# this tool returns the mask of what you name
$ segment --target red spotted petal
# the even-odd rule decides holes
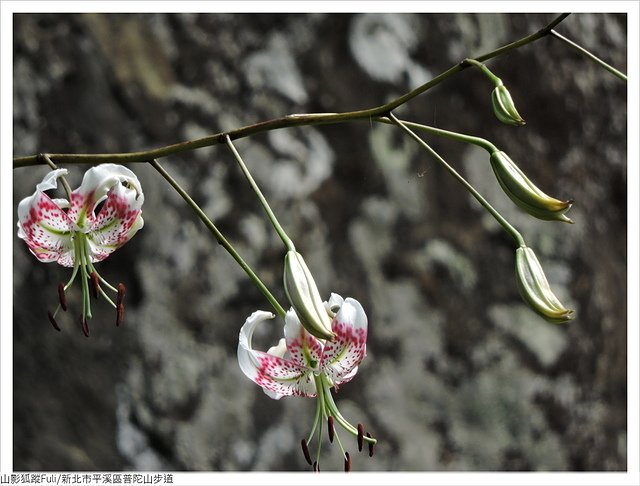
[[[94,212],[96,207],[100,202],[104,201],[111,189],[123,184],[125,192],[120,191],[119,194],[125,194],[129,205],[136,206],[131,209],[140,209],[144,199],[139,181],[132,171],[123,166],[114,164],[102,164],[91,168],[85,173],[80,187],[72,192],[68,217],[77,224],[80,228],[91,229],[96,219]]]
[[[317,369],[321,359],[323,346],[317,338],[307,332],[302,325],[295,311],[291,308],[287,313],[285,319],[285,334],[287,349],[292,361],[300,367],[311,369]]]
[[[93,220],[89,236],[92,258],[93,262],[102,260],[133,237],[137,231],[143,227],[144,223],[141,213],[142,197],[136,198],[135,190],[129,189],[118,182],[109,192],[103,206]]]
[[[313,377],[309,370],[296,364],[292,361],[279,356],[252,349],[251,340],[257,324],[267,319],[272,319],[275,315],[264,311],[256,311],[246,320],[240,331],[238,350],[238,361],[241,369],[246,376],[264,389],[267,394],[273,398],[278,399],[284,396],[298,395],[307,396],[315,396],[316,391]]]
[[[358,366],[366,354],[367,328],[368,324],[366,315],[360,303],[354,299],[347,298],[334,318],[332,325],[332,330],[336,335],[333,341],[326,342],[320,366],[322,370],[336,385],[348,381],[354,376]]]
[[[57,188],[57,178],[67,173],[66,169],[58,169],[47,174],[41,183],[36,186],[36,190],[33,195],[23,199],[18,205],[18,236],[25,241],[31,251],[41,262],[57,262],[65,266],[73,266],[73,246],[71,240],[71,231],[74,225],[60,205],[42,191]]]

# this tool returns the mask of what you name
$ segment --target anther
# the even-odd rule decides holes
[[[58,294],[60,305],[63,311],[67,311],[66,295],[65,294],[64,285],[61,281],[58,285]]]
[[[48,317],[50,322],[55,329],[60,332],[61,330],[61,329],[58,325],[53,315],[49,310],[48,312]]]
[[[351,458],[349,452],[345,452],[345,457],[344,468],[345,472],[350,472],[351,470],[352,463],[351,462]]]
[[[374,442],[370,442],[368,443],[369,451],[369,457],[372,457],[374,453],[375,444]],[[371,433],[367,432],[366,435],[369,439],[372,439]]]
[[[98,298],[99,286],[99,282],[97,273],[95,271],[90,274],[91,286],[92,296],[96,299]]]
[[[125,291],[126,289],[124,284],[123,283],[119,283],[117,289],[117,291],[116,306],[120,306],[123,302],[124,297],[125,295]]]
[[[117,305],[116,312],[116,326],[118,327],[123,323],[124,317],[124,305],[120,303],[120,304]]]
[[[327,420],[329,441],[332,443],[334,438],[335,433],[334,424],[334,420],[332,416],[328,416]]]
[[[358,451],[361,452],[363,448],[364,436],[364,428],[363,424],[358,424],[357,426],[357,430],[358,434],[357,437]]]
[[[301,445],[304,456],[309,465],[313,465],[307,443],[305,439],[301,439]]]
[[[314,472],[318,472],[319,474],[320,470],[319,464],[316,460],[313,464],[313,468]]]
[[[80,318],[80,323],[82,331],[85,336],[85,337],[89,337],[90,333],[87,320],[86,317],[85,317],[81,315]]]

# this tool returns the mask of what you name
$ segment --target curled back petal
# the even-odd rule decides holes
[[[331,293],[330,297],[328,301],[324,302],[325,309],[326,309],[329,315],[333,315],[338,312],[342,305],[344,300],[341,296],[335,293]]]
[[[18,237],[24,240],[30,250],[40,261],[47,262],[56,261],[65,266],[73,266],[73,246],[71,240],[71,229],[73,225],[65,212],[61,207],[67,201],[60,199],[53,200],[43,191],[57,188],[57,178],[67,173],[66,169],[57,169],[47,174],[37,186],[33,195],[23,199],[18,206]]]
[[[251,345],[252,337],[256,327],[259,323],[267,319],[272,319],[275,315],[264,311],[255,311],[246,321],[240,331],[239,342],[237,354],[240,368],[247,377],[263,388],[268,395],[275,399],[292,395],[314,396],[316,392],[313,378],[307,370],[297,365],[293,362],[276,355],[254,350]]]
[[[94,212],[97,204],[105,199],[110,189],[119,184],[124,184],[128,189],[133,191],[140,200],[140,206],[144,198],[140,183],[136,175],[126,167],[115,164],[102,164],[91,168],[85,172],[81,186],[72,192],[68,216],[82,229],[89,230],[95,218]]]
[[[347,297],[332,323],[332,330],[336,335],[334,340],[325,344],[320,367],[336,385],[349,380],[354,376],[358,366],[366,354],[367,328],[368,324],[367,317],[360,303],[354,299]]]
[[[144,200],[144,195],[138,195],[135,190],[127,187],[120,183],[116,183],[108,192],[101,209],[92,221],[89,236],[91,255],[92,261],[100,261],[132,238],[138,230],[142,228],[144,224],[140,210]]]
[[[321,358],[323,345],[317,338],[306,331],[302,325],[294,309],[292,308],[286,313],[284,331],[287,347],[291,360],[298,366],[312,370],[317,370]]]

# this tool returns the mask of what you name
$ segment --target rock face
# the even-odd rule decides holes
[[[546,38],[488,63],[506,84],[528,126],[518,129],[500,124],[490,111],[490,83],[477,69],[467,69],[396,111],[403,118],[488,138],[508,154],[546,193],[576,200],[570,214],[576,225],[536,221],[514,208],[495,182],[485,151],[428,134],[423,137],[516,226],[539,257],[556,294],[578,312],[570,325],[548,325],[522,304],[514,283],[514,243],[474,199],[420,148],[391,126],[365,122],[279,130],[238,141],[236,145],[310,268],[324,297],[332,291],[359,299],[371,322],[367,356],[355,380],[341,388],[336,401],[352,422],[364,422],[380,441],[374,460],[354,454],[354,470],[433,471],[502,470],[626,470],[626,85],[555,39]],[[315,403],[298,397],[273,401],[242,375],[235,359],[239,327],[254,309],[269,309],[267,302],[178,196],[150,166],[132,165],[145,187],[144,229],[98,268],[111,281],[128,285],[125,327],[114,328],[115,312],[104,303],[97,303],[89,340],[78,330],[79,287],[70,292],[70,311],[59,319],[63,332],[55,333],[45,315],[55,305],[57,283],[69,277],[61,266],[38,264],[18,238],[14,245],[14,469],[19,470],[306,470],[299,443],[311,426]],[[553,18],[548,15],[404,15],[382,14],[332,15],[46,15],[14,16],[14,154],[137,151],[199,137],[291,113],[346,111],[380,105],[441,73],[465,57],[478,55],[538,30]],[[226,148],[217,145],[162,160],[283,303],[285,299],[281,281],[284,251]],[[625,72],[626,68],[626,16],[576,14],[564,21],[557,29]],[[32,193],[46,168],[14,169],[14,203]],[[282,332],[276,321],[255,338],[263,350],[274,344]],[[343,468],[337,448],[324,448],[323,471]],[[71,184],[78,182],[86,166],[69,166]],[[355,440],[342,434],[347,450],[355,451]]]

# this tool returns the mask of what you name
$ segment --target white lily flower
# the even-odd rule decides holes
[[[73,282],[79,269],[82,275],[83,309],[80,321],[84,334],[89,335],[87,319],[91,318],[89,291],[96,297],[100,292],[117,310],[116,324],[122,323],[124,308],[122,302],[125,288],[121,283],[117,289],[106,282],[95,270],[93,263],[104,260],[114,251],[129,241],[144,224],[141,213],[144,196],[138,179],[132,171],[123,166],[114,164],[102,164],[88,170],[84,176],[81,185],[70,194],[70,199],[51,199],[44,191],[56,189],[58,178],[67,174],[67,169],[57,169],[49,172],[37,186],[34,194],[22,200],[18,206],[18,237],[24,240],[31,252],[42,262],[56,262],[65,267],[73,267],[73,273],[68,283],[59,285],[58,291],[61,307],[66,310],[65,292]],[[100,282],[118,295],[115,303],[108,297],[100,286]],[[56,329],[60,330],[55,320],[56,312],[49,314],[49,319]]]
[[[334,421],[357,438],[360,451],[365,440],[369,445],[371,455],[376,441],[368,433],[365,438],[363,426],[354,427],[339,412],[331,394],[331,389],[349,381],[356,375],[360,363],[366,355],[366,344],[368,321],[360,302],[351,298],[343,299],[336,293],[324,305],[328,314],[333,316],[331,327],[334,336],[331,341],[320,340],[305,330],[292,307],[285,316],[284,338],[266,352],[252,348],[252,337],[258,324],[275,317],[271,312],[257,311],[248,317],[241,329],[237,354],[240,368],[247,377],[263,388],[264,392],[272,398],[277,399],[287,396],[315,397],[317,404],[316,417],[309,438],[302,440],[302,448],[308,463],[318,470],[319,448],[317,460],[312,463],[307,444],[317,430],[320,440],[322,427],[317,427],[321,420],[327,420],[330,440],[334,437]],[[343,450],[345,469],[350,468],[351,462],[350,456]]]

